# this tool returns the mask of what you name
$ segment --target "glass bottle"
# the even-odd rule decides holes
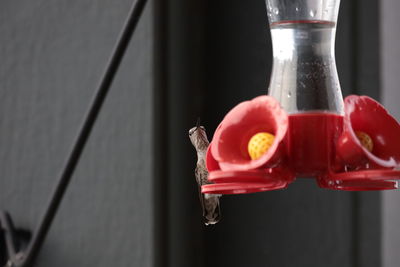
[[[273,65],[269,88],[269,94],[278,100],[289,116],[288,152],[292,165],[299,176],[317,176],[332,168],[334,157],[334,145],[341,131],[344,111],[342,94],[338,77],[334,53],[336,26],[340,0],[266,0],[267,10],[273,46]]]

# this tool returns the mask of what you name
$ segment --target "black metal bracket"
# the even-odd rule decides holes
[[[1,211],[0,214],[0,219],[1,229],[0,236],[4,243],[1,249],[1,262],[5,264],[5,266],[14,266],[13,263],[22,260],[23,256],[22,250],[23,252],[27,247],[31,238],[30,232],[23,230],[14,228],[13,222],[11,218],[8,213]]]
[[[99,113],[119,67],[146,3],[148,0],[136,0],[133,4],[118,40],[98,86],[93,100],[86,115],[70,154],[62,171],[58,182],[51,196],[46,210],[36,230],[33,234],[31,239],[29,232],[15,229],[10,215],[4,211],[0,212],[0,266],[11,267],[32,267],[45,239],[74,172]]]

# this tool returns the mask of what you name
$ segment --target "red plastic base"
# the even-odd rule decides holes
[[[260,192],[282,189],[287,187],[288,183],[284,181],[272,181],[268,183],[227,183],[211,184],[202,186],[202,193],[215,194],[244,194]]]
[[[237,194],[261,192],[286,188],[288,184],[294,180],[294,175],[289,171],[278,168],[270,168],[268,169],[263,169],[243,171],[210,171],[208,179],[216,184],[211,184],[202,186],[202,193],[219,194]]]
[[[228,182],[241,183],[268,183],[272,181],[281,181],[290,182],[294,180],[294,175],[290,172],[284,169],[278,168],[270,168],[266,169],[260,169],[244,171],[214,171],[210,172],[208,179],[212,182],[217,183],[224,183]]]
[[[325,188],[337,190],[352,191],[360,191],[383,190],[389,190],[398,188],[396,180],[400,180],[400,171],[390,170],[363,170],[361,171],[344,172],[342,173],[330,174],[327,178],[323,178],[319,180],[319,185]]]
[[[277,101],[270,96],[261,96],[251,100],[240,103],[228,113],[218,127],[215,133],[207,153],[206,163],[209,174],[209,180],[213,183],[202,187],[202,193],[219,194],[238,194],[259,192],[285,188],[297,177],[318,177],[317,181],[320,187],[336,190],[353,191],[388,190],[397,188],[397,180],[400,180],[400,172],[392,169],[400,169],[400,124],[388,113],[384,107],[374,100],[365,96],[350,96],[345,99],[345,116],[323,112],[301,112],[289,115],[283,110]],[[258,159],[254,160],[249,157],[247,148],[250,138],[260,132],[267,132],[275,135],[275,141],[266,153]],[[374,145],[372,151],[367,150],[358,139],[357,132],[363,132],[371,137]],[[359,170],[344,172],[345,167]]]

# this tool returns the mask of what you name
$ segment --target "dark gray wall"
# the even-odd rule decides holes
[[[132,2],[128,0],[110,1],[103,0],[69,1],[27,1],[1,1],[0,7],[0,208],[11,212],[17,225],[27,229],[34,229],[42,213],[72,144],[85,112]],[[106,102],[87,147],[38,260],[37,266],[152,266],[154,262],[154,204],[153,185],[154,171],[152,130],[153,124],[153,7],[148,5]]]
[[[400,120],[400,74],[399,70],[400,68],[400,30],[398,26],[398,11],[400,8],[400,2],[395,0],[383,0],[380,7],[381,17],[381,55],[382,77],[382,99],[384,104],[397,119]],[[383,267],[398,267],[400,260],[399,248],[400,246],[400,232],[399,228],[400,222],[399,208],[400,198],[400,191],[392,191],[383,193],[382,210],[382,215],[383,223],[382,227],[383,241],[382,247],[383,253]]]

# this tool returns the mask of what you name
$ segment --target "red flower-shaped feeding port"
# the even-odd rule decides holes
[[[400,177],[400,173],[398,170],[400,166],[400,125],[388,112],[381,104],[369,97],[352,95],[345,98],[345,106],[344,129],[342,134],[337,143],[337,153],[343,166],[345,171],[338,173],[331,173],[327,175],[327,179],[321,183],[337,189],[358,191],[393,189],[397,188],[397,181]]]
[[[287,115],[276,100],[269,96],[261,96],[249,101],[240,103],[227,114],[216,131],[207,153],[207,167],[209,171],[209,180],[213,183],[202,187],[202,193],[221,194],[236,194],[266,191],[286,188],[297,177],[316,177],[320,187],[337,190],[357,191],[395,189],[400,178],[400,144],[400,125],[377,101],[365,96],[350,96],[345,99],[345,116],[322,112],[309,112]],[[260,133],[274,138],[270,145],[259,157],[253,157],[249,149],[252,138]]]
[[[286,154],[284,142],[288,128],[288,117],[286,113],[275,99],[269,96],[260,96],[250,101],[242,102],[230,111],[225,117],[217,129],[215,133],[207,154],[207,167],[210,173],[209,178],[214,184],[206,185],[202,187],[203,193],[213,193],[232,194],[247,193],[280,189],[284,188],[295,178],[286,162]],[[256,159],[252,159],[248,152],[248,145],[251,138],[256,134],[262,132],[266,132],[270,133],[274,136],[274,140],[270,148],[260,157]]]

